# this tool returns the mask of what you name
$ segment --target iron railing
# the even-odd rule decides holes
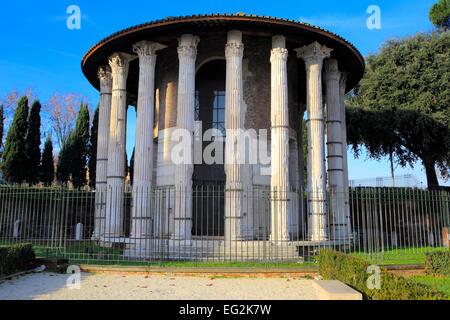
[[[425,253],[437,250],[448,250],[450,245],[449,193],[445,191],[431,191],[403,188],[350,188],[348,193],[328,191],[324,199],[320,193],[309,195],[300,191],[278,192],[264,186],[253,186],[249,188],[231,191],[220,185],[202,186],[196,185],[188,191],[173,187],[160,187],[151,189],[135,188],[131,193],[116,190],[98,191],[83,191],[53,188],[0,187],[0,245],[32,241],[37,255],[47,257],[62,257],[78,263],[116,263],[161,264],[173,261],[208,262],[270,262],[313,263],[315,255],[324,247],[353,254],[378,264],[409,263],[422,263]],[[323,216],[311,211],[313,201],[323,201],[327,210]]]

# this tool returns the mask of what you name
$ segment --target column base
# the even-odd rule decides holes
[[[328,241],[328,237],[326,236],[320,236],[310,235],[309,238],[310,241]]]
[[[275,243],[282,242],[286,242],[290,241],[289,237],[277,238],[275,239],[271,237],[273,236],[270,236],[269,239],[270,242]]]

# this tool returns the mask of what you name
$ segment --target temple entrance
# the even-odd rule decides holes
[[[224,167],[224,159],[219,163],[207,164],[202,156],[202,164],[195,164],[193,175],[193,212],[192,235],[197,236],[224,236],[224,193],[226,178]],[[202,153],[212,141],[222,144],[223,150],[225,150],[225,90],[226,64],[225,60],[214,60],[202,66],[198,71],[196,75],[196,97],[195,120],[201,122],[201,127],[203,134],[209,129],[214,128],[220,131],[223,136],[223,140],[212,137],[211,141],[202,141]],[[216,156],[214,152],[211,155]]]

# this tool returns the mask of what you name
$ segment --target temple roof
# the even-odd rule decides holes
[[[105,38],[89,49],[82,59],[82,71],[94,87],[99,88],[99,82],[97,78],[97,68],[101,65],[107,63],[108,56],[117,51],[132,53],[132,45],[140,40],[147,39],[167,44],[184,33],[194,33],[200,36],[217,32],[225,32],[232,29],[237,29],[248,35],[265,36],[269,37],[276,34],[282,34],[286,36],[288,49],[305,45],[315,41],[333,49],[332,56],[338,60],[342,71],[348,72],[347,91],[353,88],[363,76],[364,70],[364,59],[358,50],[348,41],[336,34],[316,26],[301,22],[267,16],[239,14],[217,14],[197,15],[178,17],[170,17],[134,26],[117,32]]]

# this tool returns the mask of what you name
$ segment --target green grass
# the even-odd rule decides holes
[[[381,265],[400,264],[423,264],[425,256],[428,252],[441,251],[449,250],[448,248],[440,247],[421,247],[403,248],[400,247],[396,248],[387,248],[383,251],[380,251],[368,253],[360,251],[355,251],[351,253],[359,258],[376,263]]]
[[[409,279],[427,286],[433,289],[441,292],[449,296],[450,296],[450,277],[435,277],[431,275],[416,275],[418,276],[413,276],[409,277]]]
[[[218,267],[266,268],[295,267],[317,267],[314,257],[305,257],[305,263],[262,263],[257,262],[253,263],[241,262],[217,262],[213,260],[201,262],[167,261],[134,261],[126,260],[122,255],[124,249],[102,247],[90,241],[67,243],[65,247],[57,248],[49,248],[49,243],[45,241],[33,243],[33,248],[37,257],[46,257],[50,258],[57,257],[69,259],[69,263],[78,264],[112,265],[129,266],[170,267]],[[360,251],[355,251],[351,253],[359,258],[366,260],[379,265],[402,264],[423,264],[426,253],[436,251],[444,251],[449,249],[442,247],[428,247],[406,248],[396,247],[398,248],[387,248],[383,251],[380,251],[368,253]],[[0,245],[12,244],[3,241]],[[100,254],[103,258],[98,258]]]

